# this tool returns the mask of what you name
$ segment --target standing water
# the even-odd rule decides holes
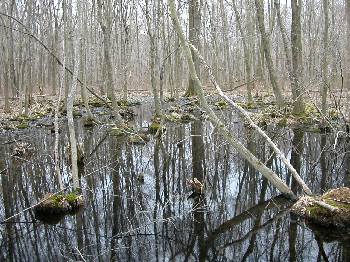
[[[79,142],[83,143],[85,154],[84,166],[80,166],[81,184],[85,205],[79,213],[61,218],[49,224],[37,219],[32,209],[19,213],[39,202],[46,193],[59,191],[57,178],[54,174],[54,135],[47,127],[33,127],[20,131],[2,133],[0,140],[0,169],[1,173],[0,210],[1,222],[15,214],[21,213],[0,225],[0,261],[258,261],[350,261],[350,237],[334,231],[333,236],[308,227],[305,222],[289,213],[290,202],[284,198],[226,143],[210,123],[199,119],[186,124],[167,123],[165,132],[159,137],[153,136],[149,142],[143,145],[130,143],[128,139],[109,135],[108,126],[83,127],[83,121],[77,120],[76,125]],[[286,154],[313,192],[322,193],[331,188],[349,185],[348,168],[346,152],[350,149],[347,141],[332,134],[321,134],[268,126],[266,131]],[[234,113],[225,116],[230,128],[248,148],[274,170],[297,191],[286,169],[274,155],[266,144],[255,132],[241,124]],[[71,187],[67,130],[63,121],[60,136],[60,167],[66,188]],[[146,105],[134,108],[137,114],[133,124],[139,128],[147,127],[151,119],[150,108]],[[195,178],[204,182],[203,194],[193,194],[187,182]],[[19,145],[26,147],[23,154],[15,151]]]

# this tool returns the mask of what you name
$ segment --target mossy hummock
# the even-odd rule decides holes
[[[79,194],[74,192],[72,192],[65,195],[63,194],[55,194],[49,193],[44,196],[44,201],[43,201],[34,208],[35,213],[46,214],[50,215],[55,214],[68,214],[72,212],[74,213],[76,211],[80,209],[80,208],[84,206],[84,201],[82,195]]]
[[[317,198],[306,196],[299,199],[293,206],[291,211],[296,214],[306,219],[307,222],[319,225],[319,226],[335,228],[344,229],[349,231],[350,221],[350,189],[346,187],[341,188],[333,189],[327,192],[323,195]],[[332,208],[332,210],[319,204],[324,203]]]

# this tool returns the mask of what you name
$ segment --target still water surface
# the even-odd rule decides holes
[[[109,136],[105,125],[92,128],[84,128],[81,121],[77,121],[78,140],[83,143],[86,154],[84,167],[81,171],[81,184],[86,205],[78,215],[64,217],[58,224],[48,225],[36,220],[34,213],[30,210],[14,218],[8,223],[0,225],[0,261],[328,261],[350,261],[350,242],[348,236],[337,239],[327,239],[326,235],[316,234],[302,222],[288,212],[289,202],[247,164],[217,133],[210,123],[200,120],[185,124],[167,124],[162,139],[153,138],[145,145],[132,145],[124,138]],[[54,162],[53,155],[54,135],[45,127],[33,127],[24,131],[0,134],[0,171],[6,169],[1,174],[0,197],[0,221],[38,202],[45,193],[58,191],[58,183],[54,175]],[[316,193],[321,193],[331,188],[349,185],[347,152],[349,147],[346,141],[331,134],[311,133],[275,127],[266,127],[267,131],[285,153],[310,187]],[[281,162],[275,158],[266,144],[256,133],[241,124],[235,114],[228,113],[225,117],[232,130],[247,147],[292,185],[293,183]],[[67,132],[63,130],[60,136],[61,169],[66,187],[71,185],[67,152]],[[151,117],[148,106],[134,107],[137,114],[134,125],[140,128],[147,127]],[[203,197],[189,198],[191,192],[186,180],[194,178],[205,182],[205,193]],[[13,157],[13,149],[20,140],[31,144],[30,153],[22,157]]]

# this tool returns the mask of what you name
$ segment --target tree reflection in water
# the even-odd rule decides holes
[[[196,121],[186,125],[167,124],[167,131],[159,138],[154,138],[144,146],[131,145],[123,138],[106,136],[107,130],[103,127],[96,127],[86,131],[78,121],[79,140],[84,142],[86,161],[81,173],[81,183],[86,203],[84,211],[74,216],[69,216],[56,225],[45,225],[35,220],[32,211],[26,212],[1,225],[0,261],[65,261],[69,260],[104,261],[267,261],[295,260],[308,261],[320,258],[336,261],[349,258],[349,242],[340,240],[329,243],[289,215],[288,208],[290,204],[253,169],[232,150],[207,122]],[[16,138],[12,133],[1,137],[0,169],[1,173],[0,211],[1,221],[37,202],[44,193],[58,191],[57,182],[53,174],[53,138],[49,130],[40,129],[32,131],[22,131]],[[316,192],[348,183],[349,154],[345,153],[349,148],[349,141],[340,139],[336,148],[332,147],[335,137],[331,134],[325,136],[293,130],[266,127],[266,131],[278,141],[281,149],[291,157],[291,161],[310,187]],[[268,148],[252,130],[235,122],[233,113],[227,116],[232,132],[240,134],[241,141],[285,179],[290,175]],[[34,149],[33,153],[22,159],[11,156],[15,144],[5,143],[19,137],[31,143]],[[189,200],[190,191],[186,184],[187,179],[195,178],[205,183],[205,195]],[[67,139],[64,131],[60,141],[61,167],[65,184],[69,185],[68,162],[64,157]],[[145,126],[150,116],[144,116],[142,108],[134,124]]]

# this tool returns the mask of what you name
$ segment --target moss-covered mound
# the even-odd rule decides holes
[[[49,193],[44,196],[43,201],[34,208],[35,213],[38,219],[57,215],[58,217],[63,216],[69,214],[75,213],[84,206],[84,201],[82,195],[77,193],[73,192],[65,195],[63,194],[55,194]]]
[[[124,123],[120,125],[118,125],[113,127],[109,130],[111,135],[116,136],[118,137],[123,136],[129,135],[134,132],[134,129],[126,124]]]
[[[350,232],[350,188],[344,187],[330,190],[320,197],[316,198],[307,196],[300,198],[293,206],[291,211],[302,217],[306,219],[307,222],[316,224],[323,227],[337,228],[344,229]],[[328,209],[324,204],[328,205]]]

